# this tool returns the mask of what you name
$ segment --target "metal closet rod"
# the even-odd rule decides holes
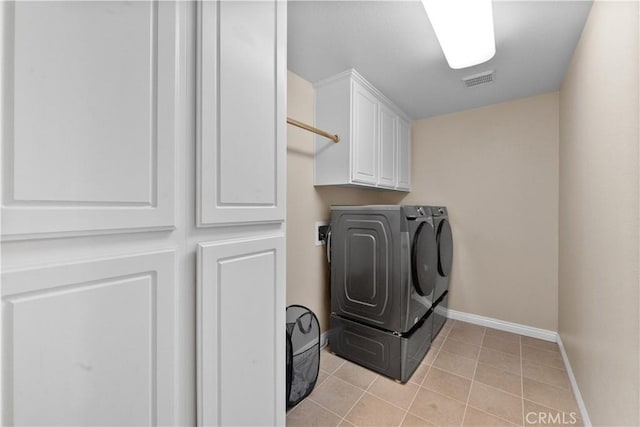
[[[287,123],[289,124],[306,130],[322,136],[332,140],[334,143],[338,143],[340,141],[340,137],[336,134],[331,134],[327,132],[304,123],[291,118],[287,116]]]

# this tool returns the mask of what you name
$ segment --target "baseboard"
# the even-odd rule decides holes
[[[327,346],[328,342],[328,339],[329,331],[324,331],[326,332],[321,333],[320,338],[320,348],[322,349]]]
[[[491,328],[505,331],[553,342],[557,342],[558,335],[557,332],[524,325],[473,314],[448,309],[448,313],[447,317],[456,320],[458,320]]]
[[[569,377],[570,381],[573,391],[580,413],[583,423],[585,427],[589,427],[592,425],[585,404],[578,387],[576,379],[573,372],[560,335],[558,334],[557,340],[566,370]]]

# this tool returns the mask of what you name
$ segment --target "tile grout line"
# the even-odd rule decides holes
[[[474,371],[471,379],[470,386],[468,394],[467,399],[463,413],[463,416],[461,421],[461,425],[463,424],[466,417],[467,410],[469,406],[469,403],[472,390],[477,369],[479,362],[480,354],[482,347],[482,343],[484,342],[484,338],[486,335],[486,328],[484,328],[481,342],[480,351],[477,356],[474,368]]]
[[[517,395],[504,389],[488,384],[478,380],[474,380],[472,381],[477,382],[483,386],[497,391],[517,398],[521,398],[522,396],[521,395]],[[510,372],[503,371],[501,372],[508,373]]]
[[[481,343],[479,347],[480,351],[475,359],[473,375],[470,381],[470,389],[467,397],[462,420],[464,422],[469,407],[486,414],[510,423],[509,421],[469,404],[470,400],[471,390],[475,382],[481,383],[485,386],[521,399],[522,426],[526,426],[525,411],[525,401],[528,400],[534,403],[556,411],[563,412],[562,410],[552,408],[545,404],[529,399],[524,399],[524,359],[523,357],[524,347],[529,347],[547,354],[554,354],[553,350],[538,347],[531,345],[527,345],[523,341],[522,337],[518,336],[519,341],[518,346],[520,358],[519,362],[520,368],[521,396],[520,396],[489,384],[485,384],[475,379],[480,361],[479,362],[480,353],[483,347],[507,356],[514,357],[513,353],[509,353],[495,348],[484,346],[484,341],[487,336],[492,335],[488,332],[490,328],[485,327],[483,331]],[[417,389],[407,408],[407,410],[371,392],[374,383],[384,377],[377,374],[371,382],[370,382],[356,401],[349,409],[343,417],[309,397],[312,402],[340,419],[340,423],[346,422],[352,424],[346,418],[363,398],[367,395],[374,397],[391,406],[404,412],[400,424],[404,423],[410,413],[410,409],[415,403],[421,389],[427,389],[445,397],[447,396],[435,390],[428,389],[425,384],[431,371],[435,367],[434,364],[438,357],[442,352],[449,353],[443,348],[448,341],[467,343],[449,336],[456,321],[454,321],[444,332],[441,344],[436,350],[432,359],[432,363],[428,365],[423,378],[418,382],[408,382],[417,386]],[[326,383],[327,379],[332,376],[344,383],[352,384],[334,375],[337,372],[347,363],[343,359],[340,364],[331,372],[323,370],[328,376],[320,383],[318,383],[318,387]],[[561,391],[565,391],[567,389],[533,378],[530,380],[552,387]],[[561,371],[563,370],[554,366],[533,361],[526,360],[536,365],[547,368]],[[442,368],[438,368],[443,371],[461,378],[468,378]],[[287,416],[297,410],[298,404],[287,413]],[[431,422],[419,416],[410,414],[429,423]],[[455,353],[451,353],[457,356],[469,359],[468,357]],[[508,341],[497,336],[503,341]]]
[[[315,400],[309,396],[309,400],[323,409],[334,415],[339,418],[342,418],[339,414],[328,408]]]
[[[346,416],[350,415],[349,414],[354,408],[362,399],[367,393],[367,392],[375,381],[377,380],[377,376],[379,376],[379,374],[375,374],[377,375],[369,384],[366,389],[365,388],[363,392],[361,395],[357,400],[350,408],[342,418],[338,424],[339,425],[344,421],[346,421],[352,424],[350,421],[346,420]]]
[[[506,425],[512,426],[516,426],[518,425],[512,422],[508,420],[507,420],[501,416],[496,415],[486,411],[486,410],[477,407],[472,405],[467,406],[477,411],[490,416],[491,417],[496,418],[501,421],[505,421]],[[521,426],[519,426],[519,427],[523,427]]]
[[[497,352],[510,357],[514,358],[518,357],[511,353],[510,353],[497,349],[487,346],[483,346],[485,345],[481,346],[489,350]]]
[[[400,411],[405,411],[407,410],[403,408],[394,403],[387,400],[367,390],[366,392],[364,393],[375,398],[396,408],[402,410]],[[410,384],[414,384],[415,385],[414,383],[410,383]]]
[[[425,384],[437,358],[443,352],[450,353],[443,349],[446,342],[450,341],[466,343],[448,335],[453,329],[453,324],[444,331],[442,342],[435,352],[431,364],[429,364],[422,380],[418,382],[408,382],[417,386],[417,389],[407,409],[405,409],[373,393],[371,389],[376,381],[383,378],[383,376],[378,375],[370,382],[356,402],[351,407],[344,416],[341,416],[310,398],[312,402],[340,419],[340,423],[345,422],[351,424],[346,418],[359,402],[367,395],[374,397],[395,408],[404,412],[400,424],[406,421],[412,407],[416,402],[420,389],[426,389]],[[480,363],[479,359],[480,353],[475,359],[475,363],[473,375],[470,382],[470,389],[463,414],[463,423],[469,407],[493,417],[500,419],[506,423],[510,423],[510,421],[469,404],[471,389],[475,382],[481,383],[485,386],[515,397],[520,397],[521,401],[522,425],[527,426],[524,412],[525,410],[524,405],[527,400],[539,405],[556,411],[563,412],[562,410],[552,408],[545,404],[529,399],[524,399],[524,360],[523,355],[524,347],[528,347],[549,354],[555,351],[525,344],[519,335],[518,347],[520,355],[520,370],[521,392],[520,396],[489,384],[485,384],[480,381],[475,380],[477,369]],[[347,363],[343,359],[333,372],[323,371],[328,374],[324,381],[317,386],[319,386],[325,383],[328,377],[332,376],[337,379],[348,384],[351,383],[333,375],[337,372]],[[533,378],[530,380],[552,387],[561,391],[565,391],[567,389]],[[485,338],[492,334],[488,333],[489,329],[485,327],[483,331],[480,349],[485,348],[484,343]],[[526,360],[542,367],[562,371],[562,369],[550,365],[538,363],[537,361]],[[510,353],[490,347],[485,347],[488,349],[510,357],[517,357]],[[443,371],[461,378],[468,378],[442,368],[438,368]],[[417,415],[411,414],[411,415],[428,423],[429,421]],[[435,390],[427,389],[445,397],[450,397]],[[470,359],[468,357],[454,353],[451,353],[457,356]],[[288,414],[296,410],[298,405],[295,406]]]
[[[286,416],[287,417],[299,408],[304,401],[304,400],[308,399],[314,403],[328,410],[328,408],[325,408],[317,402],[311,397],[311,394],[318,388],[328,380],[328,378],[332,376],[332,374],[331,374],[326,371],[319,369],[319,373],[321,371],[328,375],[327,376],[323,381],[322,381],[318,383],[317,381],[315,385],[314,386],[312,392],[305,398],[297,404],[292,408],[286,411],[285,417]]]
[[[345,416],[343,417],[318,402],[309,395],[309,400],[331,413],[335,415],[341,419],[338,425],[344,421],[351,423],[345,418],[366,394],[368,394],[384,402],[406,412],[400,424],[404,421],[408,412],[408,409],[401,408],[395,404],[384,399],[368,391],[374,383],[382,376],[376,373],[376,376],[367,387],[359,398],[347,412]],[[323,384],[327,381],[329,377],[333,377],[338,380],[350,385],[354,385],[334,375],[347,361],[343,360],[342,362],[333,372],[323,371],[328,374],[327,378],[321,383]],[[424,381],[430,370],[431,366],[428,364],[429,368],[420,384],[416,383],[410,383],[415,385],[418,387],[414,396],[414,400]],[[440,346],[436,353],[436,358],[441,348]],[[288,412],[290,413],[300,405],[296,405],[297,406]],[[413,399],[409,406],[413,403]]]
[[[319,382],[316,381],[316,383],[314,386],[314,391],[316,387],[320,387],[332,374],[328,373],[328,372],[323,370],[319,370],[320,373],[320,371],[323,372],[325,375],[326,373],[326,378]]]
[[[551,407],[550,405],[536,401],[537,400],[527,399],[523,399],[525,400],[535,404],[538,406],[540,406],[553,411],[557,411],[558,412],[567,414],[574,411],[567,411],[560,409]]]
[[[459,373],[454,372],[442,367],[437,366],[433,366],[433,368],[441,371],[453,376],[466,380],[470,380],[473,378],[462,375]]]
[[[534,364],[534,365],[546,368],[550,368],[556,370],[561,371],[566,374],[567,373],[566,369],[560,368],[559,368],[541,363],[540,364],[537,360],[525,359],[529,362],[528,363]]]
[[[560,368],[546,364],[540,363],[529,359],[525,359],[529,362],[539,366],[547,368],[551,368],[562,371],[566,373],[566,370],[564,370],[561,368]]]
[[[328,376],[324,380],[320,382],[315,384],[313,390],[315,390],[327,381],[328,378],[332,376],[332,373],[324,370],[319,367],[318,372],[323,372]],[[300,402],[292,408],[287,411],[285,415],[287,417],[299,408],[303,402],[307,398]],[[308,399],[319,406],[327,410],[332,413],[334,413],[314,400],[309,393]],[[322,353],[326,347],[320,350],[320,361],[322,357]],[[338,370],[344,363],[344,360],[336,369],[334,372]],[[334,415],[339,416],[335,412]],[[327,353],[332,354],[328,351],[327,349]]]
[[[417,387],[416,391],[403,416],[401,420],[400,421],[399,426],[402,426],[406,418],[409,413],[409,411],[413,405],[422,387],[422,383],[424,382],[424,377],[420,384],[412,383],[418,386]],[[425,373],[425,378],[429,373],[431,369],[432,365],[428,365],[429,367],[426,374]],[[437,349],[436,355],[436,357],[439,352],[441,348]]]
[[[521,346],[523,346],[532,349],[544,352],[551,354],[557,353],[560,358],[561,358],[561,356],[559,350],[551,350],[544,348],[543,348],[540,346],[533,345],[527,344],[523,344],[521,341]]]
[[[347,361],[343,359],[338,367],[330,373],[327,371],[322,370],[329,375],[327,377],[322,383],[323,385],[331,376],[337,380],[349,385],[354,386],[354,385],[334,375],[338,370],[344,366]],[[308,399],[323,409],[341,419],[340,423],[338,425],[343,421],[344,417],[343,417],[337,413],[313,399],[313,397],[309,394]],[[290,413],[300,405],[296,405],[289,413]],[[339,357],[332,353],[328,352],[335,357]]]
[[[478,382],[484,386],[488,387],[497,391],[510,395],[514,397],[519,398],[524,402],[523,383],[523,360],[520,356],[521,374],[520,376],[521,380],[521,395],[517,395],[513,393],[500,388],[473,379],[472,382]],[[484,413],[493,417],[495,417],[512,425],[511,421],[507,420],[504,418],[488,412],[482,409],[476,407],[472,405],[466,405],[476,410]],[[434,367],[450,374],[455,375],[462,378],[467,378],[454,372],[448,371],[447,369],[436,367]],[[517,356],[502,351],[486,347],[487,349],[496,351],[514,358]],[[552,408],[548,406],[530,399],[525,399],[542,406],[548,407],[550,409],[562,412],[561,410]],[[441,393],[436,390],[430,390],[438,394],[446,397],[450,397]],[[556,388],[561,389],[558,387],[556,387],[551,384],[543,383],[545,382],[538,381],[545,385],[549,385]],[[487,334],[486,332],[491,328],[485,328],[485,333],[482,340]],[[452,337],[451,340],[461,342]],[[479,355],[476,363],[479,364]],[[479,348],[485,348],[483,344]],[[518,345],[521,346],[522,345],[519,341]],[[524,406],[522,406],[522,410],[524,411]],[[462,357],[466,356],[457,355],[456,355]],[[522,336],[518,336],[519,339]],[[511,373],[507,371],[503,372]],[[547,366],[546,364],[542,366]],[[475,371],[474,376],[475,378]]]
[[[408,407],[399,425],[402,426],[406,418],[409,413],[410,408],[412,407],[420,391],[423,387],[422,386],[426,380],[434,364],[430,364],[425,376],[420,383],[421,384],[417,384],[418,387],[415,394]],[[454,320],[451,326],[443,337],[443,342],[437,350],[434,357],[433,361],[434,363],[436,359],[443,347],[453,326]],[[421,417],[417,417],[421,419]]]
[[[511,421],[507,420],[501,416],[496,415],[486,411],[486,410],[476,407],[467,403],[465,410],[465,418],[466,416],[466,410],[469,406],[475,410],[496,418],[505,422],[511,425],[515,425]],[[485,386],[507,394],[511,395],[515,397],[523,397],[514,394],[507,391],[494,386],[478,381],[477,382]],[[484,338],[487,334],[487,331],[492,328],[485,327],[485,331],[483,337],[483,341],[484,343]],[[476,366],[476,370],[480,362],[479,359],[479,354]],[[503,352],[499,350],[495,350],[501,353],[509,355],[508,353]],[[471,387],[475,381],[475,379],[472,379]],[[470,392],[467,400],[468,402],[470,399]],[[490,347],[486,347],[487,349],[494,350]],[[481,350],[485,346],[481,345]],[[518,335],[519,340],[521,335]],[[475,370],[474,372],[474,378],[475,378]],[[508,371],[502,371],[508,373]],[[521,382],[521,388],[522,386],[522,380]],[[512,357],[516,356],[510,355]],[[463,420],[464,423],[464,417]]]

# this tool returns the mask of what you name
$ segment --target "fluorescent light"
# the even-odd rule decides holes
[[[495,45],[492,6],[491,0],[421,0],[424,6],[449,65],[453,69],[465,68],[485,62],[492,58],[495,53]]]

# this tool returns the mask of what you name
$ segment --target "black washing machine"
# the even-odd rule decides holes
[[[438,280],[438,243],[436,229],[430,207],[422,206],[377,205],[373,206],[332,206],[329,245],[331,272],[331,327],[330,342],[331,350],[339,355],[390,377],[406,382],[422,360],[430,346],[434,329],[432,312]]]

